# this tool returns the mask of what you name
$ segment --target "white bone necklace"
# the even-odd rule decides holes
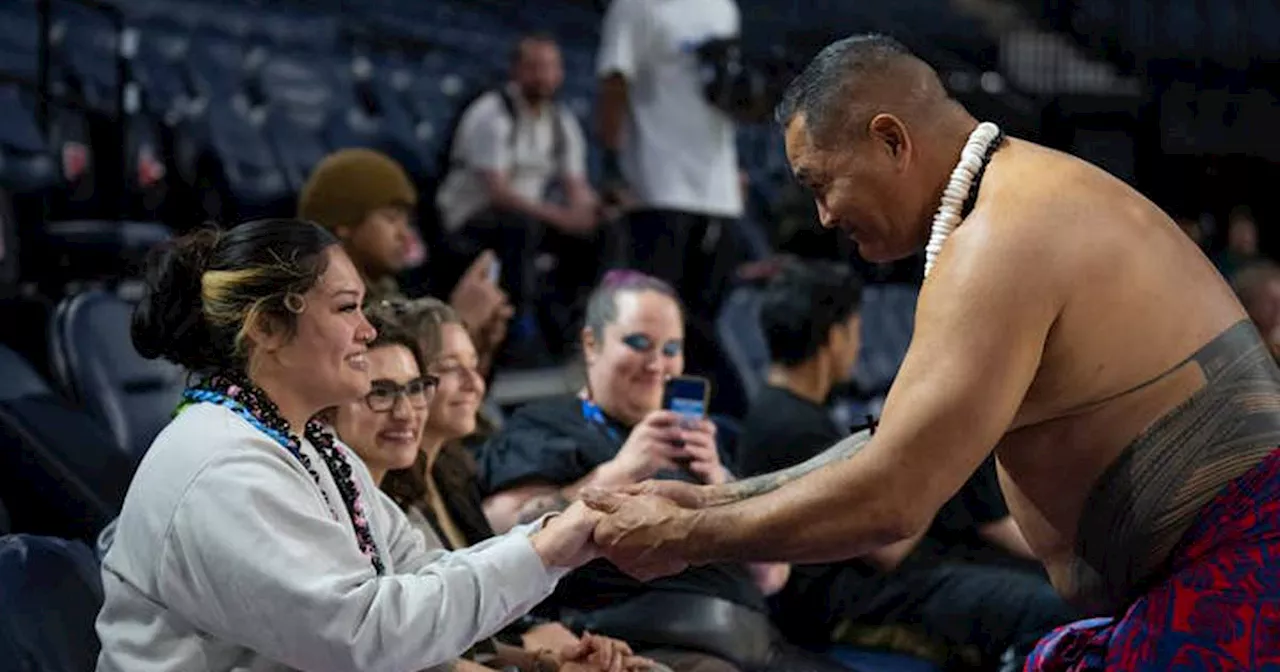
[[[957,165],[954,169],[942,197],[940,206],[934,217],[926,253],[924,277],[928,277],[945,242],[961,222],[974,186],[1002,137],[1001,129],[995,123],[983,122],[970,134]]]

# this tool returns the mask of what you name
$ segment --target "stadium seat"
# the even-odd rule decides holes
[[[0,72],[34,81],[37,73],[37,58],[38,36],[36,13],[30,8],[17,3],[7,4],[0,11]]]
[[[18,225],[12,207],[10,197],[4,189],[0,187],[0,299],[8,299],[16,293],[20,270],[18,240]]]
[[[103,600],[98,563],[91,550],[83,543],[56,538],[17,534],[0,537],[0,605],[0,662],[3,669],[46,672],[80,672],[93,669],[101,646],[94,625]]]
[[[855,370],[854,379],[859,389],[873,395],[881,396],[887,392],[901,364],[909,345],[914,325],[914,312],[919,289],[911,285],[895,284],[872,284],[864,288],[861,312],[862,320],[861,330],[862,344]]]
[[[66,286],[88,282],[114,284],[136,277],[147,252],[157,244],[169,238],[171,234],[168,228],[160,223],[85,219],[47,222],[43,227],[41,248],[30,255],[38,260],[37,267],[28,272],[29,279],[37,281],[48,287],[60,289]]]
[[[11,524],[14,531],[90,540],[111,520],[117,516],[137,461],[117,447],[115,440],[98,422],[57,395],[28,363],[7,347],[0,346],[0,491],[10,507]]]
[[[17,86],[0,84],[0,185],[14,193],[40,191],[57,184],[57,168],[48,144],[41,135],[30,98],[22,94]]]
[[[247,218],[250,213],[260,212],[281,201],[289,199],[289,185],[270,146],[264,138],[262,122],[247,112],[236,109],[228,101],[215,99],[210,101],[207,114],[209,136],[208,155],[217,167],[213,179],[221,183],[242,218]]]
[[[64,300],[55,313],[51,329],[51,360],[58,383],[90,414],[108,428],[121,448],[136,459],[140,459],[158,433],[168,422],[180,399],[186,376],[182,369],[165,361],[144,359],[134,350],[129,333],[133,306],[114,294],[102,291],[89,291]]]
[[[828,655],[843,665],[859,672],[942,672],[941,668],[929,661],[897,653],[869,650],[846,646],[837,646],[828,651]]]
[[[754,399],[763,385],[769,363],[768,347],[759,324],[760,304],[760,292],[756,287],[744,286],[734,290],[724,302],[716,321],[717,339],[732,367],[749,402]]]

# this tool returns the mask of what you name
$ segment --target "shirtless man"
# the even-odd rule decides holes
[[[1059,591],[1092,614],[1116,617],[1073,625],[1042,640],[1027,669],[1169,669],[1180,664],[1261,666],[1280,659],[1280,452],[1280,373],[1228,285],[1168,216],[1116,178],[1073,157],[1010,137],[997,142],[973,181],[963,221],[944,243],[920,294],[913,340],[873,435],[862,431],[799,467],[719,487],[647,482],[622,492],[585,492],[589,504],[610,514],[597,528],[596,539],[615,563],[641,578],[664,574],[694,562],[749,561],[825,562],[857,556],[917,535],[994,449],[1010,510]],[[934,71],[890,38],[871,36],[846,39],[827,47],[792,85],[778,112],[795,178],[814,192],[822,225],[848,233],[872,262],[902,258],[926,246],[935,209],[977,121],[947,95]]]

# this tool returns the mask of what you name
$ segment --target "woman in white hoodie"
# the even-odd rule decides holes
[[[457,553],[430,551],[399,509],[377,489],[363,465],[314,415],[371,391],[365,350],[376,333],[361,311],[364,289],[360,276],[333,236],[318,226],[297,220],[263,220],[224,231],[201,230],[159,250],[148,270],[148,293],[134,315],[133,339],[140,354],[171,360],[193,372],[193,382],[175,419],[158,437],[136,472],[103,565],[105,603],[97,625],[102,644],[99,671],[279,670],[411,672],[448,662],[548,596],[562,574],[596,556],[590,541],[596,518],[582,507]]]

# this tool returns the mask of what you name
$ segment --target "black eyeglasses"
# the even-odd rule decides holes
[[[428,406],[438,386],[439,378],[433,375],[426,375],[402,385],[398,385],[385,381],[374,381],[371,390],[365,397],[365,402],[371,411],[382,413],[389,412],[394,409],[398,399],[403,396],[414,409],[423,409]]]

